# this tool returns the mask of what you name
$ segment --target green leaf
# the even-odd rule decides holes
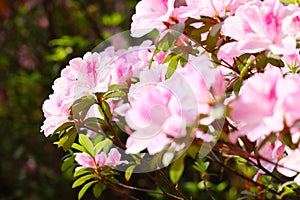
[[[238,96],[241,86],[242,86],[243,80],[239,78],[234,85],[233,90],[236,96]]]
[[[188,56],[190,55],[186,54],[183,54],[180,58],[179,60],[180,62],[181,67],[184,67],[188,62]]]
[[[84,185],[80,191],[79,190],[78,199],[80,200],[88,189],[90,188],[88,187],[92,187],[90,186],[98,181],[93,181],[91,182],[90,182]]]
[[[130,180],[132,174],[134,169],[135,169],[135,167],[137,166],[134,165],[130,166],[126,169],[125,174],[125,180],[128,181]]]
[[[93,192],[95,197],[98,198],[101,196],[102,192],[106,189],[106,185],[100,182],[96,184],[95,185],[93,188]]]
[[[89,154],[90,154],[93,158],[95,154],[94,150],[94,147],[92,142],[87,136],[83,134],[79,134],[79,143],[84,147],[86,151],[85,152]]]
[[[86,128],[96,132],[102,132],[102,127],[103,129],[106,125],[107,127],[107,122],[105,120],[98,118],[94,117],[90,117],[92,118],[89,118],[85,120],[84,119],[84,124],[86,127]]]
[[[200,148],[198,147],[200,146],[193,145],[189,147],[188,150],[188,155],[194,159],[195,159],[197,155]]]
[[[79,178],[73,183],[72,188],[78,187],[79,186],[83,184],[87,181],[93,178],[97,178],[97,176],[92,174],[88,174],[86,175],[85,175]]]
[[[111,98],[121,98],[127,95],[126,94],[124,91],[114,91],[116,92],[111,92],[106,95],[103,96],[104,101],[105,100]]]
[[[177,55],[173,57],[172,58],[169,64],[167,69],[166,76],[167,79],[171,77],[174,73],[176,70],[178,65],[178,61],[180,57],[180,55]]]
[[[284,63],[281,59],[277,59],[272,57],[268,57],[268,62],[274,66],[282,68],[283,66],[284,68]]]
[[[62,165],[61,166],[61,171],[63,171],[63,172],[68,170],[69,168],[73,168],[74,166],[74,156],[70,157],[69,157],[64,160]]]
[[[83,175],[83,174],[90,173],[94,172],[94,169],[89,167],[84,167],[86,168],[82,168],[77,171],[75,171],[73,176],[75,177]]]
[[[236,66],[240,72],[242,71],[247,63],[250,56],[250,54],[246,54],[248,53],[244,54],[240,56],[235,59],[234,66]]]
[[[64,151],[68,151],[71,147],[73,144],[75,140],[77,135],[77,131],[75,127],[72,128],[66,133],[62,136],[58,142],[55,142],[55,144],[57,144],[59,148],[62,147]]]
[[[63,124],[56,129],[55,130],[53,133],[54,134],[58,133],[59,134],[63,131],[65,131],[69,129],[70,128],[75,126],[74,122],[67,122]]]
[[[78,150],[82,152],[84,152],[84,148],[80,145],[76,143],[73,143],[71,147],[72,148]]]
[[[128,85],[126,84],[113,84],[109,86],[108,85],[108,90],[123,90],[128,88]]]
[[[108,139],[106,139],[102,141],[97,144],[94,148],[95,153],[97,153],[103,149],[108,142],[109,144],[110,140]]]
[[[112,115],[111,112],[109,104],[105,101],[102,101],[101,104],[101,108],[99,105],[99,111],[102,117],[105,119],[105,117],[104,112],[109,119],[110,119]]]
[[[197,159],[194,166],[192,167],[195,169],[199,172],[202,173],[206,172],[207,168],[208,168],[210,163],[208,161],[204,162],[203,160],[199,158],[200,159]]]
[[[77,119],[81,119],[83,121],[86,116],[87,112],[89,111],[90,107],[96,103],[94,96],[90,95],[86,96],[85,96],[79,99],[74,102],[70,109],[71,109],[71,113],[73,118]]]
[[[183,173],[185,165],[184,166],[184,161],[185,157],[183,156],[182,156],[173,163],[172,164],[170,167],[169,175],[171,180],[174,184],[178,182]]]
[[[206,46],[209,50],[213,51],[219,39],[220,32],[222,25],[222,23],[219,23],[212,26],[211,30],[210,30],[206,40]]]
[[[175,54],[171,53],[167,55],[162,62],[162,64],[164,64],[170,61],[171,59],[174,55]]]
[[[268,59],[266,55],[264,54],[260,54],[256,56],[256,67],[261,70],[264,70],[266,66],[268,63]]]
[[[210,23],[214,23],[217,21],[213,18],[205,16],[201,16],[200,20],[198,21],[201,22]]]

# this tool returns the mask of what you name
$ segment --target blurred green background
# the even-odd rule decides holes
[[[99,43],[114,34],[129,29],[131,20],[137,0],[57,0],[53,1],[47,0],[0,0],[0,123],[1,127],[0,150],[0,200],[21,199],[52,199],[75,199],[78,191],[71,189],[72,180],[60,171],[63,153],[52,144],[51,138],[46,139],[40,131],[40,127],[44,119],[40,106],[52,91],[51,87],[53,82],[59,75],[62,68],[66,66],[70,59],[78,56],[82,57],[85,52],[90,51]]]

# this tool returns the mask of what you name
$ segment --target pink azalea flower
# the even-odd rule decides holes
[[[134,14],[132,18],[131,31],[133,37],[140,37],[150,32],[155,28],[161,31],[169,27],[168,26],[182,22],[186,20],[186,18],[178,18],[176,13],[176,9],[174,8],[174,4],[175,0],[142,0],[137,4],[136,9],[136,14]]]
[[[300,158],[299,153],[300,155],[300,149],[292,150],[291,150],[287,148],[286,150],[288,155],[281,159],[278,164],[277,170],[284,175],[290,177],[297,176],[295,177],[295,181],[299,186],[300,184],[300,172],[299,168],[300,164]]]
[[[285,118],[286,124],[290,127],[298,120],[300,119],[300,104],[299,106],[300,98],[300,76],[298,75],[289,75],[285,77],[285,79],[280,80],[277,85],[278,103],[278,107],[281,107],[285,114]]]
[[[117,149],[116,148],[112,148],[108,154],[107,159],[104,165],[109,166],[116,166],[122,164],[128,164],[128,161],[121,161],[121,155]],[[101,164],[97,161],[99,166],[101,166]]]
[[[75,171],[77,171],[82,168],[88,167],[92,168],[96,168],[96,165],[94,160],[91,156],[86,153],[76,153],[75,160],[80,166],[81,164],[81,166],[76,168]]]
[[[111,47],[106,49],[100,53],[87,53],[81,58],[75,58],[70,61],[68,66],[62,70],[61,77],[55,80],[53,86],[54,94],[50,95],[50,99],[45,101],[43,107],[43,111],[46,119],[41,129],[46,136],[50,136],[57,127],[68,121],[70,111],[68,110],[75,100],[87,95],[90,95],[96,92],[104,92],[108,90],[108,86],[112,84],[122,84],[133,76],[138,76],[141,71],[148,65],[149,58],[151,57],[149,50],[153,49],[150,41],[145,41],[140,46],[132,47],[127,50],[120,50],[116,52]],[[88,114],[88,117],[100,117],[98,109],[91,109]],[[110,102],[111,108],[115,108],[113,102]]]
[[[257,0],[241,6],[237,9],[235,15],[229,17],[225,20],[222,28],[223,34],[237,40],[234,42],[228,43],[221,47],[219,53],[219,57],[226,55],[233,57],[246,53],[254,53],[266,50],[270,50],[273,54],[287,55],[294,54],[296,47],[296,38],[288,33],[282,28],[284,23],[285,18],[293,14],[295,10],[282,4],[277,0],[267,0],[262,2]]]
[[[179,16],[182,17],[188,17],[198,19],[202,16],[217,17],[222,17],[230,15],[233,15],[238,7],[250,1],[251,0],[198,0],[186,0],[186,2],[187,6],[184,6],[180,7],[178,12],[180,13]]]
[[[108,154],[107,156],[104,152],[99,153],[95,155],[95,159],[86,153],[76,153],[75,160],[80,166],[75,169],[75,171],[77,171],[82,168],[88,167],[93,168],[105,166],[111,166],[113,167],[122,164],[126,164],[129,162],[127,161],[121,161],[121,155],[117,149],[116,148],[112,148]]]
[[[186,127],[196,122],[197,117],[200,113],[207,114],[210,112],[213,99],[210,89],[213,88],[217,98],[223,96],[225,91],[225,83],[223,78],[219,72],[213,69],[207,56],[191,57],[190,60],[184,68],[178,68],[171,78],[165,80],[166,66],[162,66],[154,62],[150,70],[147,69],[140,73],[140,82],[131,86],[128,99],[130,104],[123,105],[118,110],[119,114],[125,117],[127,125],[134,130],[130,135],[126,143],[127,153],[137,153],[145,149],[152,155],[160,151],[169,144],[172,144],[174,139],[179,138],[183,138],[187,135]]]
[[[63,101],[64,100],[60,98],[60,96],[56,94],[53,94],[49,96],[49,98],[44,103],[42,108],[46,119],[44,122],[42,128],[41,126],[41,131],[44,131],[44,135],[47,137],[52,134],[55,130],[57,128],[64,123],[68,121],[68,117],[70,116],[70,112],[68,109],[71,104],[69,103],[71,102]]]
[[[263,167],[269,171],[272,172],[274,169],[279,160],[283,157],[285,148],[285,145],[281,142],[277,140],[274,143],[268,142],[262,146],[262,147],[259,151],[259,155],[264,159],[260,159],[260,162]],[[257,146],[260,145],[264,138],[262,138],[257,142]],[[260,170],[258,173],[264,173],[264,172]]]
[[[282,79],[282,76],[279,71],[275,70],[271,70],[262,74],[257,74],[245,81],[241,89],[238,99],[230,104],[232,109],[231,116],[234,121],[238,123],[239,130],[239,134],[246,135],[251,141],[255,141],[258,139],[267,135],[273,131],[279,131],[283,129],[283,112],[279,109],[275,109],[278,97],[276,91],[277,83],[279,79]]]

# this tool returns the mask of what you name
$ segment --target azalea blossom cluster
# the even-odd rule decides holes
[[[174,139],[187,137],[187,127],[197,123],[197,118],[200,114],[204,114],[208,115],[206,119],[202,119],[202,122],[207,124],[214,119],[209,115],[217,98],[220,102],[224,96],[226,87],[224,77],[218,70],[214,69],[207,55],[194,56],[189,59],[187,65],[183,68],[178,69],[176,73],[170,78],[166,79],[167,64],[162,64],[161,61],[165,54],[159,55],[155,57],[150,69],[147,68],[151,56],[148,50],[153,51],[153,48],[147,42],[140,46],[141,50],[137,50],[138,47],[133,47],[126,52],[122,51],[113,52],[112,48],[108,48],[104,52],[98,53],[88,53],[82,58],[76,58],[70,61],[70,65],[63,69],[60,77],[53,83],[54,94],[50,95],[49,99],[45,101],[43,108],[46,119],[42,128],[46,136],[49,136],[58,126],[69,120],[71,110],[69,109],[75,100],[85,95],[107,91],[109,86],[116,84],[124,84],[129,80],[136,77],[140,82],[130,84],[127,102],[110,103],[111,111],[115,110],[114,115],[116,119],[119,116],[124,117],[126,122],[127,132],[129,136],[126,143],[126,153],[137,153],[145,149],[152,155],[159,152],[174,141]],[[194,133],[188,136],[192,138],[196,136],[201,137],[206,136]],[[174,148],[179,148],[177,144],[173,144]],[[65,87],[58,87],[61,85]],[[100,117],[100,115],[94,115]]]
[[[269,162],[263,161],[262,165],[271,172],[273,170],[278,162],[278,171],[289,177],[295,176],[297,174],[299,158],[299,149],[300,133],[297,123],[300,118],[300,111],[297,103],[299,100],[300,79],[299,75],[288,75],[284,77],[278,69],[273,69],[262,74],[257,74],[245,81],[244,85],[242,87],[239,95],[236,100],[231,103],[230,106],[232,108],[231,117],[237,123],[238,131],[231,135],[231,136],[234,141],[238,137],[245,135],[251,141],[256,141],[258,147],[262,142],[266,142],[258,153]],[[285,137],[291,138],[290,145],[285,144]],[[276,139],[265,140],[273,133]],[[296,144],[295,149],[291,149],[292,144]],[[295,180],[299,180],[299,175]]]
[[[76,161],[80,166],[78,167],[76,167],[75,171],[77,171],[83,168],[97,168],[105,166],[115,166],[128,163],[127,161],[121,161],[121,155],[117,149],[116,148],[112,148],[108,154],[107,156],[106,153],[102,152],[97,154],[95,157],[96,158],[91,157],[89,154],[85,153],[76,153],[75,159]]]
[[[74,127],[69,127],[64,130],[56,129],[66,123],[71,122],[80,126],[89,119],[95,120],[101,124],[98,128],[110,129],[107,138],[124,150],[123,155],[144,155],[145,151],[151,156],[161,153],[173,153],[188,149],[190,144],[196,145],[207,143],[213,146],[216,141],[236,146],[251,155],[250,161],[258,168],[254,180],[261,175],[276,170],[300,185],[300,130],[299,126],[300,118],[300,68],[300,7],[295,4],[282,3],[278,0],[221,0],[217,1],[207,0],[141,0],[136,7],[136,12],[132,18],[131,37],[141,37],[156,29],[160,34],[156,42],[144,41],[141,45],[119,50],[109,47],[98,53],[87,53],[81,58],[72,59],[67,67],[63,69],[59,78],[54,81],[53,92],[43,104],[45,120],[42,129],[46,137],[56,133],[63,135]],[[122,160],[120,151],[112,147],[109,153],[97,152],[94,157],[84,152],[76,154],[75,160],[80,166],[77,170],[87,167],[94,168],[105,166],[114,166],[131,163]],[[71,107],[81,98],[90,95],[95,101],[83,119],[74,119]],[[222,121],[225,125],[217,130],[212,126]],[[215,132],[221,132],[222,139],[215,137]],[[109,105],[105,110],[102,105]]]
[[[235,41],[227,43],[220,48],[219,55],[222,59],[229,60],[244,53],[255,53],[263,51],[269,51],[273,54],[283,56],[284,60],[289,63],[293,63],[295,58],[298,64],[300,63],[299,52],[299,48],[297,48],[297,42],[300,38],[300,10],[298,6],[293,4],[286,6],[282,4],[279,0],[267,0],[263,1],[257,0],[221,0],[217,1],[195,0],[188,0],[178,5],[175,4],[175,0],[157,0],[155,1],[143,0],[138,3],[131,27],[132,36],[140,36],[146,34],[155,28],[161,31],[168,28],[173,25],[185,22],[190,18],[197,19],[201,19],[201,17],[209,17],[214,18],[223,23],[222,30],[222,34],[233,39]],[[199,28],[203,25],[202,21],[191,25]]]
[[[218,52],[218,57],[228,63],[233,64],[235,58],[246,53],[250,54],[263,53],[267,55],[274,55],[282,59],[285,64],[284,72],[289,72],[287,66],[300,64],[299,44],[300,22],[300,9],[298,5],[292,4],[285,5],[278,0],[228,0],[212,1],[192,0],[180,1],[179,5],[171,0],[167,1],[161,0],[160,3],[161,7],[154,6],[158,2],[143,0],[138,3],[133,20],[131,29],[134,36],[145,34],[155,28],[161,31],[169,28],[173,25],[183,23],[190,19],[201,19],[201,17],[211,17],[223,24],[220,33],[224,38],[230,38],[230,41],[221,46]],[[291,133],[291,138],[293,143],[299,145],[299,132],[295,124],[300,118],[297,106],[300,83],[298,75],[290,75],[285,77],[280,71],[271,66],[271,69],[263,74],[257,74],[245,82],[241,89],[239,96],[230,104],[232,120],[237,124],[237,131],[233,134],[229,136],[236,141],[237,137],[246,135],[250,141],[255,142],[258,146],[272,133],[276,133],[277,140],[272,142],[268,142],[261,148],[260,155],[271,162],[262,161],[263,165],[271,172],[278,163],[278,170],[289,177],[296,175],[298,171],[297,167],[300,163],[295,164],[297,161],[299,148],[291,150],[284,142],[282,138],[282,132],[288,129]],[[200,28],[205,25],[201,22],[190,25]],[[139,27],[142,23],[147,28],[139,32]],[[289,170],[283,168],[290,166]],[[288,162],[293,160],[293,164]]]

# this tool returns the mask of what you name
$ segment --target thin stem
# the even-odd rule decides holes
[[[173,198],[177,199],[181,199],[181,198],[174,195],[168,193],[155,191],[148,189],[139,188],[131,186],[125,184],[119,183],[118,185],[124,188],[132,190],[144,192],[156,194],[163,195],[167,195]]]
[[[230,167],[229,167],[219,160],[215,154],[213,153],[211,153],[212,156],[211,159],[214,163],[215,162],[221,166],[225,168],[233,173],[250,182],[254,184],[255,185],[262,187],[262,188],[267,190],[273,193],[274,194],[278,195],[280,194],[276,191],[270,188],[269,188],[262,184],[255,181],[250,178],[245,176],[234,169],[233,169]],[[210,158],[209,156],[208,158]]]
[[[165,191],[165,189],[161,186],[157,180],[156,176],[154,179],[151,175],[149,175],[152,180],[156,183],[156,186],[160,188],[160,189],[163,193],[165,195],[173,198],[176,199],[182,200],[182,198],[169,193]]]
[[[124,195],[130,198],[131,199],[135,200],[139,200],[139,199],[131,195],[126,192],[125,192],[119,188],[117,187],[112,183],[108,181],[109,182],[104,182],[104,185],[105,183],[108,187],[116,192],[121,195]]]
[[[169,180],[161,169],[158,170],[158,171],[161,176],[168,185],[169,187],[175,191],[176,191],[176,192],[182,199],[187,200],[189,200],[179,191],[181,190],[177,190],[179,189],[173,185]]]
[[[108,124],[109,127],[113,133],[116,139],[115,141],[119,147],[125,150],[126,148],[126,147],[121,141],[118,135],[115,131],[111,123],[110,124],[110,120],[101,103],[101,102],[99,103],[98,104],[100,108],[103,113],[105,119]]]

